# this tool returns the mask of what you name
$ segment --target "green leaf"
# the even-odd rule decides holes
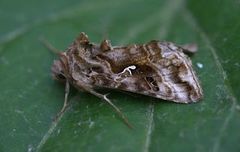
[[[239,141],[240,113],[240,83],[239,79],[240,69],[240,56],[238,52],[240,44],[240,3],[236,0],[220,1],[214,0],[210,1],[204,0],[199,1],[189,0],[151,0],[147,1],[141,0],[86,0],[80,1],[50,0],[33,1],[1,0],[0,5],[0,17],[1,21],[0,28],[0,104],[0,151],[6,152],[25,151],[52,151],[142,151],[209,151],[218,152],[231,151],[236,152],[240,151]],[[52,120],[63,106],[64,92],[64,85],[52,80],[50,72],[50,67],[55,56],[40,44],[39,37],[43,36],[57,48],[64,50],[82,30],[89,35],[91,41],[98,43],[105,38],[111,39],[113,45],[126,45],[132,43],[145,43],[153,39],[172,41],[178,44],[197,43],[200,49],[192,58],[194,68],[197,72],[204,91],[204,98],[201,102],[194,104],[178,104],[148,97],[136,95],[132,96],[121,92],[111,91],[110,97],[113,101],[124,113],[133,125],[134,129],[129,129],[107,104],[92,95],[71,89],[70,100],[70,106],[55,124]]]

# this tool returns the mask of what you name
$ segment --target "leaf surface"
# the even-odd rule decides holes
[[[240,88],[239,74],[240,68],[240,56],[238,52],[240,40],[240,22],[238,18],[240,13],[240,4],[237,0],[222,1],[212,0],[211,2],[204,0],[198,2],[193,0],[152,0],[148,1],[140,0],[124,0],[118,1],[102,0],[76,1],[52,0],[30,1],[2,0],[0,4],[0,17],[1,21],[0,30],[0,104],[0,151],[6,152],[27,151],[37,151],[41,152],[50,151],[112,151],[116,152],[121,151],[151,152],[158,151],[211,151],[218,152],[231,151],[236,152],[240,150],[238,130],[240,126],[240,109],[239,102],[240,96],[239,92]],[[106,38],[111,40],[113,45],[125,45],[133,43],[145,43],[153,39],[171,41],[178,44],[197,43],[199,47],[199,51],[191,57],[195,69],[200,79],[204,92],[204,98],[201,102],[194,104],[178,104],[148,97],[135,95],[129,95],[122,92],[114,91],[110,93],[109,97],[124,113],[134,126],[133,130],[128,128],[107,104],[92,95],[71,89],[69,107],[56,123],[52,121],[63,105],[64,93],[64,85],[52,80],[50,73],[50,67],[55,56],[40,44],[39,38],[43,36],[57,48],[64,50],[81,31],[88,34],[91,41],[97,43]]]

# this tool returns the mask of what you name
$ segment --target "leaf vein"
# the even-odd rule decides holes
[[[147,130],[146,139],[144,147],[144,150],[142,151],[147,152],[149,151],[149,149],[151,142],[152,133],[154,126],[154,119],[153,121],[154,113],[154,107],[153,103],[151,103],[148,108],[149,118],[148,116],[149,121]]]
[[[227,114],[225,118],[224,117],[223,123],[219,130],[219,134],[217,136],[214,144],[213,145],[213,151],[215,152],[219,151],[220,144],[222,137],[223,139],[223,134],[226,129],[228,126],[232,117],[234,116],[234,112],[236,111],[237,101],[237,100],[232,91],[232,89],[230,85],[227,85],[230,83],[226,83],[229,81],[227,77],[226,73],[224,69],[216,52],[217,52],[216,50],[211,43],[211,42],[206,34],[203,30],[197,23],[195,19],[190,12],[186,9],[184,13],[184,17],[186,18],[190,25],[196,28],[201,37],[204,41],[206,45],[209,49],[211,53],[212,54],[216,65],[223,79],[224,85],[224,89],[227,94],[228,94],[228,98],[230,99],[231,103],[231,107],[229,110],[228,116]]]

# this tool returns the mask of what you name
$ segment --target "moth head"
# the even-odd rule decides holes
[[[54,60],[51,70],[52,70],[52,75],[54,79],[64,82],[66,81],[66,76],[64,71],[64,67],[63,63],[59,60]]]

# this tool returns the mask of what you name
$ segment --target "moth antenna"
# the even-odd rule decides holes
[[[43,37],[40,37],[39,40],[44,46],[45,47],[50,51],[54,53],[55,54],[59,54],[61,51],[57,49],[49,42]]]
[[[100,43],[100,48],[101,50],[106,51],[111,50],[112,46],[110,41],[108,40],[103,40],[101,44]]]
[[[78,39],[76,39],[78,43],[83,44],[88,44],[89,42],[88,36],[83,32],[81,32],[77,38]]]
[[[61,110],[57,115],[54,120],[56,120],[64,113],[67,108],[68,104],[68,98],[70,90],[70,85],[68,80],[66,80],[65,89],[65,91],[64,104]]]
[[[125,116],[117,106],[112,103],[110,99],[107,98],[107,96],[108,94],[103,95],[91,89],[87,90],[87,91],[96,96],[102,99],[108,103],[116,112],[128,127],[132,129],[133,127]]]

